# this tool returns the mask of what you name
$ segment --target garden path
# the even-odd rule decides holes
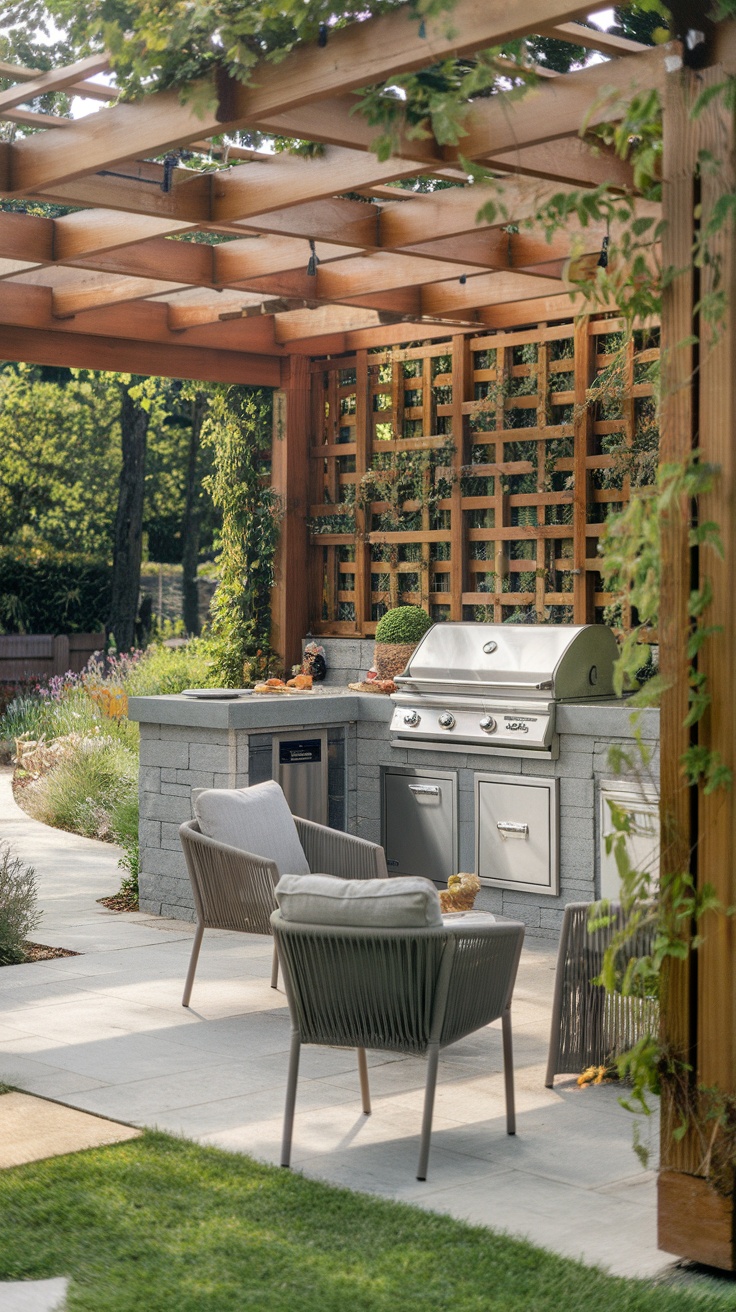
[[[134,913],[113,914],[96,902],[119,885],[116,848],[45,827],[19,811],[12,797],[10,770],[0,771],[0,831],[36,869],[44,918],[34,938],[83,955],[0,970],[0,1080],[76,1107],[136,1125],[153,1126],[271,1162],[278,1161],[290,1028],[284,994],[270,990],[271,941],[212,930],[205,937],[190,1011],[180,1005],[192,934],[191,926]],[[543,1088],[555,955],[533,941],[523,954],[514,1003],[518,1134],[510,1139],[504,1132],[500,1026],[493,1025],[452,1048],[441,1060],[428,1182],[414,1179],[424,1080],[421,1060],[369,1053],[373,1115],[362,1117],[355,1055],[349,1050],[306,1049],[303,1053],[295,1123],[294,1166],[309,1176],[413,1203],[525,1237],[546,1248],[631,1276],[653,1276],[673,1262],[656,1248],[655,1175],[641,1167],[632,1149],[632,1117],[620,1108],[615,1086],[579,1090],[574,1080],[559,1077],[553,1091]],[[656,1146],[654,1118],[642,1127],[643,1137]]]

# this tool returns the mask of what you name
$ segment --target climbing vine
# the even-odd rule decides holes
[[[204,482],[223,518],[218,564],[220,579],[211,605],[213,646],[217,670],[225,686],[239,687],[269,669],[273,656],[270,646],[270,594],[281,511],[279,498],[269,485],[272,397],[270,389],[235,386],[215,390],[202,431],[202,443],[214,447],[215,471]]]

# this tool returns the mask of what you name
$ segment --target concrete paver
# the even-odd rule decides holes
[[[25,1093],[9,1092],[0,1097],[0,1170],[52,1157],[129,1140],[140,1136],[141,1130]]]
[[[270,1162],[278,1162],[290,1032],[285,994],[269,989],[271,940],[216,931],[206,933],[189,1011],[180,1005],[194,927],[135,914],[114,915],[95,902],[119,884],[116,849],[38,825],[17,809],[7,772],[0,772],[0,839],[7,836],[37,869],[44,917],[37,940],[83,952],[81,956],[0,970],[0,1079],[73,1107],[141,1126],[154,1126]],[[505,1134],[500,1025],[491,1026],[442,1055],[428,1181],[415,1180],[424,1074],[422,1061],[378,1053],[368,1054],[374,1113],[367,1119],[361,1112],[355,1054],[347,1050],[303,1050],[294,1133],[293,1167],[316,1178],[412,1203],[521,1236],[552,1250],[627,1275],[651,1276],[673,1265],[656,1247],[656,1205],[652,1173],[643,1169],[632,1149],[632,1117],[619,1106],[616,1086],[578,1089],[574,1080],[558,1077],[553,1091],[543,1088],[556,954],[533,942],[523,953],[513,1008],[518,1131],[512,1139]],[[641,1128],[656,1151],[656,1117]]]
[[[55,1279],[36,1281],[0,1282],[0,1312],[61,1312],[65,1306],[68,1281],[65,1277]]]

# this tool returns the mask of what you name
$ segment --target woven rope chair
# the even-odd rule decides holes
[[[439,1051],[501,1017],[508,1134],[515,1134],[514,1090],[510,1007],[525,927],[515,922],[444,925],[440,928],[406,929],[338,928],[288,922],[278,910],[271,917],[293,1024],[282,1145],[281,1164],[289,1167],[301,1044],[357,1047],[364,1114],[371,1112],[365,1049],[427,1056],[428,1064],[417,1179],[426,1180]]]
[[[604,954],[614,935],[624,922],[621,907],[611,905],[611,925],[588,932],[592,903],[572,903],[565,908],[557,961],[550,1042],[545,1085],[551,1089],[556,1073],[579,1073],[591,1066],[602,1066],[632,1047],[648,1033],[656,1033],[658,1026],[658,1004],[655,998],[608,994],[603,986],[592,983],[602,969]],[[622,954],[620,964],[623,969],[630,957],[646,955],[651,951],[653,932],[652,927],[641,929]]]
[[[204,931],[208,927],[254,934],[272,935],[270,916],[276,905],[274,889],[282,873],[274,861],[216,841],[202,834],[196,819],[181,825],[179,832],[193,893],[197,924],[183,996],[182,1005],[188,1008]],[[387,878],[384,848],[359,838],[294,816],[302,847],[311,870],[350,879]],[[274,947],[271,987],[276,989],[278,981],[278,956]]]

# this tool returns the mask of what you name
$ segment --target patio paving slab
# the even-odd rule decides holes
[[[61,1312],[65,1306],[68,1281],[65,1277],[55,1279],[36,1281],[0,1282],[0,1312]]]
[[[0,1096],[0,1170],[52,1157],[129,1140],[140,1136],[140,1130],[21,1092],[9,1092]]]
[[[132,913],[116,916],[95,902],[118,886],[117,849],[40,826],[17,809],[11,795],[9,772],[0,772],[0,839],[7,836],[37,869],[44,918],[36,936],[50,945],[76,949],[84,955],[0,970],[0,1080],[45,1095],[81,1112],[165,1130],[271,1163],[278,1163],[290,1033],[285,995],[270,988],[271,940],[211,930],[205,936],[190,1009],[182,1009],[181,996],[194,927]],[[362,1115],[355,1054],[346,1049],[303,1049],[294,1130],[293,1167],[309,1176],[411,1203],[498,1229],[619,1274],[651,1276],[671,1268],[674,1260],[656,1248],[656,1200],[652,1170],[645,1171],[632,1150],[633,1118],[619,1106],[616,1086],[579,1089],[574,1079],[558,1077],[553,1090],[543,1088],[556,953],[533,941],[523,952],[513,1010],[518,1133],[510,1139],[505,1132],[500,1025],[492,1025],[441,1055],[428,1182],[415,1181],[424,1081],[423,1061],[384,1053],[368,1054],[374,1114]],[[656,1117],[641,1126],[656,1161]]]

